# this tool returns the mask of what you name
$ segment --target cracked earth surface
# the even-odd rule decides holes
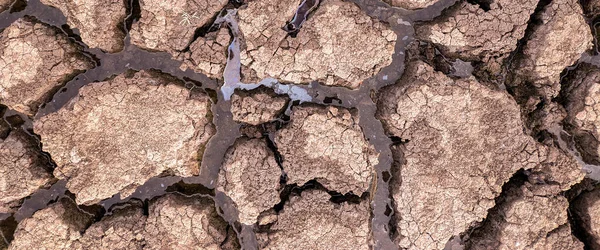
[[[600,56],[598,51],[600,4],[593,0],[306,0],[289,1],[269,0],[126,0],[95,1],[81,0],[0,0],[0,139],[0,249],[468,249],[600,249]]]

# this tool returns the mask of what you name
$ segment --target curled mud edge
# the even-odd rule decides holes
[[[216,93],[217,98],[212,107],[213,120],[217,133],[209,140],[204,153],[199,176],[185,178],[173,176],[154,177],[136,189],[135,193],[128,197],[122,197],[118,194],[99,203],[109,214],[114,207],[131,199],[147,200],[173,192],[173,187],[180,184],[189,185],[199,185],[214,190],[225,153],[241,135],[240,124],[234,122],[230,110],[231,105],[230,98],[236,89],[250,90],[263,86],[273,89],[277,94],[286,94],[292,99],[287,109],[289,113],[291,106],[302,102],[323,105],[331,105],[356,109],[360,118],[360,125],[365,137],[374,147],[379,156],[379,162],[375,167],[375,180],[370,191],[372,213],[371,230],[375,249],[399,249],[392,241],[390,235],[390,223],[393,212],[389,184],[393,159],[390,147],[393,142],[386,134],[380,121],[375,118],[376,106],[372,97],[381,88],[395,83],[404,73],[405,48],[414,38],[413,22],[430,20],[440,15],[443,10],[455,4],[458,0],[442,0],[427,8],[414,11],[394,8],[379,0],[347,0],[358,6],[368,15],[388,24],[398,37],[392,63],[384,68],[376,75],[364,81],[358,90],[353,90],[341,87],[328,87],[315,82],[297,85],[279,83],[276,79],[266,78],[257,83],[241,83],[240,44],[243,38],[239,35],[236,19],[237,9],[231,6],[227,7],[215,21],[215,25],[226,24],[233,38],[228,50],[228,58],[222,82],[212,79],[201,73],[196,73],[189,69],[185,71],[180,70],[181,62],[172,59],[170,54],[162,52],[148,52],[130,44],[129,34],[124,38],[125,46],[121,52],[110,54],[97,49],[91,49],[81,42],[76,31],[69,29],[66,23],[66,17],[57,9],[42,5],[39,0],[30,0],[24,9],[11,13],[7,11],[0,14],[0,30],[7,27],[16,20],[24,16],[32,16],[42,22],[58,28],[83,47],[83,53],[96,61],[96,67],[76,76],[65,84],[50,100],[40,107],[35,117],[36,119],[57,111],[77,95],[80,88],[92,82],[101,81],[129,70],[157,70],[171,75],[185,82],[186,87],[206,92]],[[243,249],[258,249],[256,237],[252,227],[238,223],[238,211],[229,197],[222,193],[213,191],[210,197],[214,200],[220,214],[237,233],[239,242]],[[36,211],[47,207],[49,203],[69,194],[65,186],[66,181],[58,181],[47,190],[39,190],[24,201],[18,212],[13,215],[17,221],[30,217]],[[24,114],[17,114],[24,119],[23,129],[32,132],[32,121]],[[124,22],[125,27],[134,18],[133,7]],[[308,12],[297,11],[310,19],[309,13],[315,6],[311,5]],[[9,114],[15,116],[15,112],[6,112],[5,119]],[[332,97],[340,102],[331,103]],[[305,1],[314,3],[318,6],[319,1]],[[134,7],[135,0],[129,4]],[[301,4],[298,8],[308,7]]]

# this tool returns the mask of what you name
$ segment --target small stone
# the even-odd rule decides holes
[[[275,160],[275,156],[263,139],[238,139],[234,146],[227,151],[224,162],[219,175],[219,181],[217,190],[223,192],[234,201],[239,212],[239,221],[244,224],[251,225],[257,222],[257,219],[260,213],[271,208],[279,202],[279,183],[282,172]]]
[[[4,139],[0,139],[0,213],[5,213],[14,212],[16,205],[24,198],[32,194],[38,189],[48,185],[52,179],[52,175],[46,169],[48,162],[41,154],[41,150],[36,145],[34,140],[24,132],[20,130],[14,130]]]
[[[288,177],[288,184],[296,183],[300,186],[311,180],[315,179],[330,191],[336,191],[344,194],[350,192],[359,195],[368,191],[374,175],[374,167],[378,162],[378,155],[373,147],[365,138],[361,128],[358,124],[359,118],[349,110],[343,108],[314,106],[297,106],[292,109],[291,122],[282,129],[276,132],[274,141],[283,159],[283,168]]]
[[[382,68],[391,64],[397,35],[385,24],[366,15],[356,4],[339,0],[322,0],[318,8],[308,18],[295,38],[282,29],[293,17],[298,5],[285,1],[256,0],[249,1],[246,7],[239,10],[239,28],[245,39],[245,45],[241,55],[243,82],[257,82],[268,77],[275,78],[282,82],[303,83],[318,81],[323,84],[346,87],[354,89],[359,87],[364,80],[377,74]]]
[[[45,24],[38,23],[30,18],[20,18],[0,33],[0,102],[13,110],[33,116],[37,110],[38,106],[49,99],[55,90],[67,81],[74,75],[93,66],[90,60],[82,55],[79,47],[71,43],[65,34]]]
[[[346,203],[336,204],[330,201],[330,195],[323,191],[317,190],[303,191],[300,196],[292,196],[278,216],[277,221],[265,232],[256,233],[260,249],[320,249],[324,248],[333,249],[371,249],[372,245],[370,229],[370,209],[368,201],[363,201],[359,204]]]
[[[80,88],[79,95],[58,111],[34,121],[34,131],[41,136],[44,151],[50,153],[57,166],[54,173],[57,178],[67,180],[67,188],[76,195],[78,204],[92,204],[118,193],[124,198],[132,194],[137,187],[153,177],[163,174],[170,174],[184,177],[198,175],[203,146],[215,132],[210,119],[211,100],[207,95],[188,91],[180,81],[158,73],[141,71],[131,75],[120,75],[108,81],[92,83]]]
[[[123,0],[106,0],[102,1],[76,0],[41,0],[42,3],[60,9],[67,18],[67,24],[72,28],[78,28],[82,41],[91,48],[99,48],[110,53],[114,53],[122,50],[124,46],[125,31],[124,22],[126,15],[126,9]]]
[[[233,121],[242,122],[252,125],[257,125],[276,120],[277,116],[282,112],[288,102],[288,98],[281,96],[276,96],[265,91],[259,91],[257,92],[248,93],[246,92],[237,92],[232,95],[231,102],[231,111],[233,115]]]

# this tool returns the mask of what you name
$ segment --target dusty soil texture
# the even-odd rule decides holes
[[[223,192],[233,200],[240,212],[239,218],[239,222],[249,225],[255,224],[260,213],[273,207],[280,201],[279,196],[279,192],[280,186],[279,182],[282,175],[282,171],[276,162],[274,154],[263,139],[250,139],[242,138],[237,141],[232,148],[229,149],[225,157],[224,164],[219,175],[219,182],[217,190]]]
[[[575,0],[161,0],[0,0],[0,241],[0,249],[372,249],[377,250],[600,249],[600,71],[600,0]]]
[[[311,180],[316,180],[329,190],[344,194],[350,192],[359,195],[367,191],[374,177],[373,166],[377,164],[377,154],[365,138],[358,123],[358,117],[349,110],[335,107],[299,106],[292,110],[291,121],[288,125],[277,132],[274,141],[282,158],[282,166],[287,175],[289,184],[294,183],[302,185]]]
[[[346,203],[336,204],[329,201],[330,195],[323,191],[316,190],[303,191],[300,196],[294,196],[284,205],[284,209],[277,217],[276,221],[263,233],[257,233],[260,249],[315,249],[325,246],[332,249],[370,249],[372,242],[369,232],[369,206],[367,200],[358,204]]]
[[[77,204],[92,204],[118,193],[123,197],[131,195],[137,187],[153,177],[165,174],[181,176],[199,175],[199,161],[202,156],[202,148],[214,132],[210,119],[210,100],[204,93],[193,93],[179,85],[178,80],[152,72],[141,71],[136,73],[120,75],[108,81],[93,83],[81,88],[77,97],[59,111],[35,121],[34,131],[40,135],[44,150],[50,153],[57,165],[54,174],[58,179],[68,179],[67,188],[77,196]]]
[[[59,87],[80,71],[93,67],[90,60],[83,56],[79,51],[77,46],[68,40],[67,36],[62,33],[57,29],[29,18],[24,18],[16,21],[0,33],[0,102],[12,109],[31,116],[36,112],[39,105],[46,101],[50,97],[53,90]]]
[[[245,49],[241,52],[244,82],[256,82],[268,77],[275,78],[283,82],[304,83],[318,81],[330,86],[342,86],[354,89],[359,87],[362,81],[378,73],[382,68],[391,64],[397,35],[385,24],[368,16],[356,5],[339,0],[323,0],[312,16],[304,24],[295,38],[291,36],[282,28],[286,21],[292,19],[297,6],[283,1],[258,0],[249,2],[247,7],[239,10],[239,26],[245,42]],[[346,54],[342,51],[353,51]]]
[[[125,37],[125,32],[124,22],[126,15],[126,8],[122,0],[95,1],[61,0],[39,0],[44,4],[58,8],[63,13],[67,16],[67,24],[72,28],[78,28],[82,41],[91,48],[98,48],[113,53],[122,50],[124,45],[123,40]]]

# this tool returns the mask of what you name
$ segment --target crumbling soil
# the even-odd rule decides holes
[[[114,0],[108,1],[0,0],[0,133],[0,249],[464,249],[597,249],[600,245],[600,190],[600,138],[597,101],[600,96],[600,65],[596,31],[599,13],[597,0],[378,0],[214,1]]]

